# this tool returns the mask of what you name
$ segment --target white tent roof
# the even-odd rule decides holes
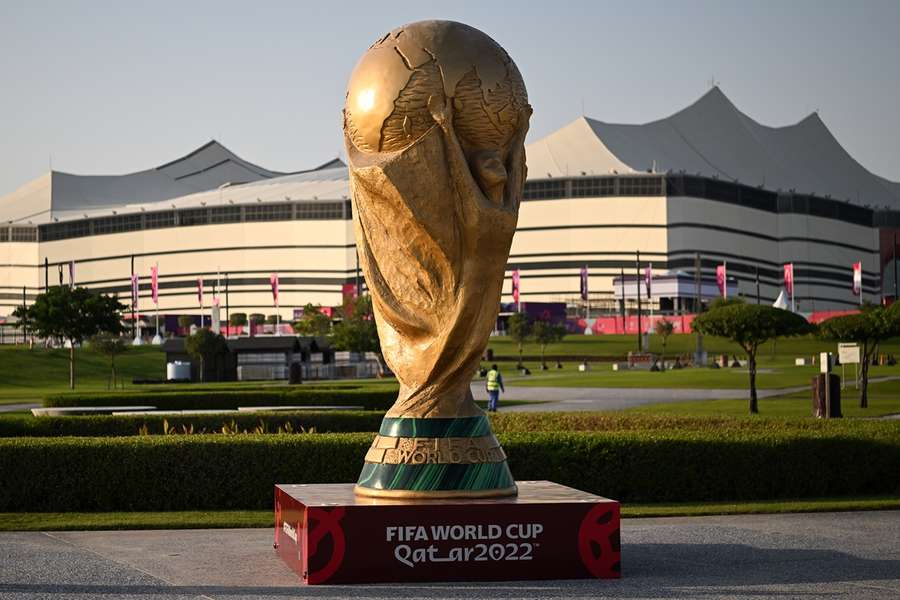
[[[611,124],[584,117],[527,146],[529,180],[553,177],[680,171],[781,190],[815,194],[858,203],[900,209],[900,183],[888,181],[866,170],[846,152],[815,113],[792,126],[765,127],[739,111],[718,88],[713,88],[695,103],[669,117],[642,125]],[[346,165],[337,158],[309,171],[288,174],[272,171],[244,160],[214,140],[187,155],[158,167],[126,175],[108,176],[80,175],[51,171],[0,199],[0,221],[38,224],[132,210],[157,210],[224,203],[290,200],[332,200],[350,197]]]
[[[272,178],[241,185],[225,185],[221,187],[176,198],[152,202],[123,204],[116,207],[117,212],[132,213],[140,211],[156,211],[206,206],[237,205],[258,202],[268,203],[289,200],[293,201],[308,200],[337,200],[349,198],[349,176],[347,168],[341,161],[336,161],[341,166],[331,167],[321,167],[312,171]],[[112,208],[106,207],[92,210],[84,210],[62,211],[54,214],[60,221],[88,217],[109,216]]]
[[[892,182],[871,173],[852,158],[836,140],[817,114],[813,113],[794,125],[768,128],[739,111],[716,86],[690,106],[666,118],[641,125],[613,124],[582,117],[550,135],[531,144],[527,148],[529,175],[536,178],[656,171],[683,172],[734,181],[765,188],[826,196],[859,204],[900,208],[900,183]]]
[[[220,185],[264,181],[292,175],[263,168],[240,158],[214,139],[189,154],[158,167],[123,175],[81,175],[52,171],[18,189],[0,200],[0,222],[17,222],[38,224],[99,213],[108,214],[115,209],[170,200],[218,188]],[[340,160],[335,159],[322,165],[316,169],[345,166]]]
[[[787,297],[784,289],[782,289],[779,294],[772,306],[784,310],[789,310],[790,305],[787,299]]]

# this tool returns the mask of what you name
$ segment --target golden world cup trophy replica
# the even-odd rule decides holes
[[[355,488],[358,495],[406,498],[486,497],[516,495],[516,485],[486,415],[474,402],[470,386],[498,315],[501,289],[526,175],[524,141],[531,113],[524,82],[513,60],[495,41],[477,29],[451,21],[421,21],[395,29],[374,43],[356,65],[348,86],[343,122],[350,172],[356,239],[360,262],[370,294],[385,360],[400,382],[399,397],[385,417]]]

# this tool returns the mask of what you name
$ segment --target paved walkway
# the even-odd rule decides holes
[[[667,388],[585,388],[563,387],[524,387],[506,386],[506,393],[501,395],[500,407],[503,412],[540,411],[588,411],[619,410],[649,404],[721,399],[748,399],[748,391],[744,389],[689,389]],[[808,388],[805,386],[793,388],[758,390],[758,397],[764,398],[802,391]],[[476,400],[488,400],[483,382],[474,382],[471,388]],[[534,401],[543,401],[532,405],[525,404],[503,407],[503,399]]]
[[[38,408],[42,405],[38,403],[22,403],[18,404],[0,404],[0,413],[9,412],[16,412],[25,410],[29,410],[29,411],[33,408]]]
[[[748,389],[708,389],[587,387],[583,388],[567,387],[526,387],[506,386],[506,393],[501,394],[500,410],[506,412],[572,411],[590,411],[621,410],[641,405],[663,403],[724,399],[749,399]],[[776,389],[758,389],[758,398],[769,398],[810,390],[808,385]],[[472,391],[476,400],[488,400],[483,381],[472,382]],[[536,401],[534,405],[503,406],[503,399],[515,400]],[[900,380],[900,376],[886,376],[869,379],[871,383]],[[856,391],[847,389],[852,395]]]
[[[781,598],[845,598],[859,600],[900,597],[900,511],[852,513],[643,519],[622,521],[623,579],[616,581],[591,580],[478,584],[383,585],[324,587],[300,587],[299,579],[282,564],[272,549],[272,531],[265,529],[107,532],[0,533],[0,599],[75,598],[82,600],[119,598],[164,600],[192,598],[219,600],[280,598],[452,598],[459,600],[505,598],[701,598],[705,600]]]

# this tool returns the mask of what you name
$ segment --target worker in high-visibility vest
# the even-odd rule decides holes
[[[486,387],[489,399],[488,408],[488,412],[496,412],[501,390],[505,393],[502,376],[499,371],[497,365],[493,364],[488,372],[486,376]]]

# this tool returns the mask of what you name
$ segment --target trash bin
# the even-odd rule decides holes
[[[819,374],[812,378],[812,386],[813,416],[817,418],[842,418],[841,405],[841,377],[831,372],[830,377],[830,411],[826,402],[825,383],[826,374]]]

